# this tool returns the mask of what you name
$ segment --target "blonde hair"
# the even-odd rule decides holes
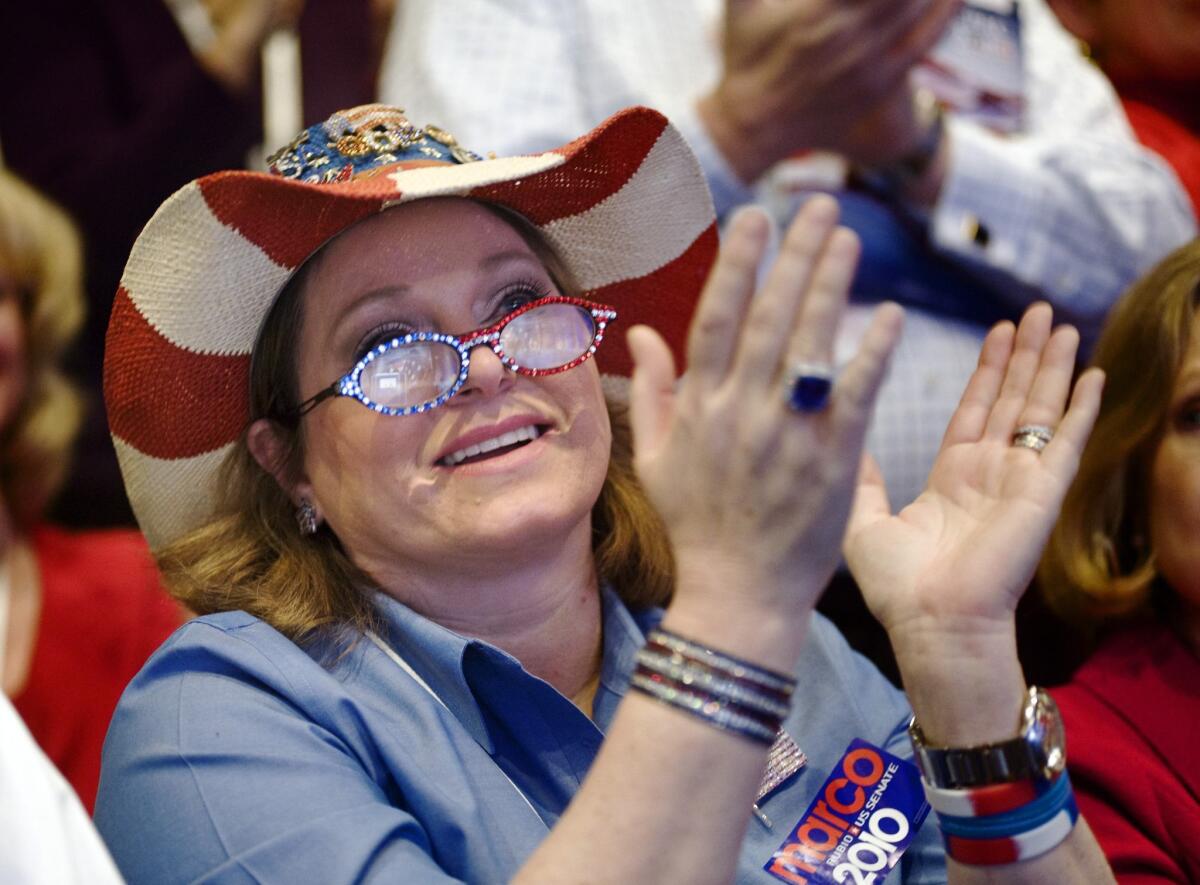
[[[1100,413],[1040,565],[1038,582],[1054,610],[1067,617],[1093,623],[1135,615],[1146,609],[1157,581],[1153,552],[1148,545],[1149,470],[1166,427],[1173,389],[1187,351],[1200,293],[1200,239],[1172,253],[1132,287],[1113,308],[1091,361],[1106,371],[1107,379]]]
[[[61,369],[62,356],[81,328],[85,307],[81,284],[81,250],[76,230],[65,213],[9,172],[0,167],[0,274],[9,275],[18,292],[25,345],[25,386],[21,400],[0,437],[0,492],[18,529],[25,530],[41,518],[66,476],[71,448],[81,420],[82,400]]]
[[[331,634],[343,644],[376,625],[377,616],[371,601],[372,581],[351,562],[327,526],[307,537],[300,534],[289,497],[252,456],[244,433],[222,468],[219,487],[224,490],[213,520],[160,550],[157,559],[166,584],[175,597],[198,614],[240,609],[257,616],[296,642]],[[605,395],[614,437],[606,477],[592,512],[594,555],[598,574],[632,607],[665,605],[673,587],[674,565],[663,525],[635,477],[627,409],[618,396]],[[264,323],[252,358],[250,412],[252,418],[271,417],[285,443],[281,466],[285,473],[297,471],[303,460],[303,432],[291,415],[299,401],[294,348],[301,327],[304,282],[317,260],[318,251],[286,286]],[[547,268],[561,292],[578,292],[565,266],[529,221],[505,209],[487,206],[522,235]]]

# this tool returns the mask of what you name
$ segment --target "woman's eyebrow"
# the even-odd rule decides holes
[[[513,249],[503,251],[486,256],[478,263],[479,269],[490,270],[507,263],[518,262],[534,265],[540,268],[544,267],[540,259],[534,254],[525,250]]]
[[[333,320],[326,336],[326,344],[335,351],[350,346],[356,342],[348,340],[353,337],[354,327],[352,320],[356,314],[377,302],[394,300],[408,293],[411,288],[405,284],[390,284],[370,289],[356,296]]]
[[[337,342],[341,336],[347,320],[359,311],[378,301],[388,301],[408,294],[412,290],[408,284],[397,283],[374,287],[356,296],[338,315],[328,338],[331,343]],[[507,264],[523,263],[544,271],[544,266],[539,258],[531,252],[520,249],[508,249],[485,256],[476,264],[480,271],[493,271]]]
[[[340,317],[347,317],[373,301],[390,299],[405,295],[410,291],[410,286],[406,284],[390,284],[370,289],[358,295],[340,313]]]
[[[372,301],[393,298],[407,294],[412,290],[408,284],[397,283],[372,288],[359,295],[340,312],[342,317],[348,316]],[[520,262],[542,267],[542,262],[533,254],[525,250],[511,249],[491,254],[481,259],[478,263],[479,269],[490,270],[507,263]]]

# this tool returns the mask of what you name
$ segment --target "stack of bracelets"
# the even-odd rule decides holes
[[[1020,737],[1005,743],[965,749],[937,749],[928,747],[915,723],[909,727],[928,802],[938,816],[947,854],[965,865],[990,866],[1032,859],[1053,849],[1069,836],[1079,815],[1066,767],[1065,742],[1055,702],[1043,690],[1031,687],[1023,714]]]
[[[1037,783],[1026,781],[965,790],[944,790],[926,786],[926,794],[932,808],[937,812],[948,855],[962,863],[974,865],[996,865],[1034,858],[1054,848],[1070,834],[1079,815],[1068,776],[1065,772],[1052,781]]]
[[[795,678],[757,666],[698,644],[660,628],[650,632],[645,645],[638,653],[636,669],[631,680],[632,687],[664,703],[687,712],[714,726],[769,746],[773,743],[790,708],[790,700],[796,684]]]

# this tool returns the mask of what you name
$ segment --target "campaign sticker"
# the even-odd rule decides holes
[[[814,883],[854,883],[864,885],[881,882],[896,865],[930,811],[916,766],[860,739],[853,740],[802,817],[763,869],[777,879],[795,885]]]

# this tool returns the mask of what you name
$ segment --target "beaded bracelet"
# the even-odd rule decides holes
[[[744,681],[719,675],[719,671],[714,671],[702,665],[680,662],[677,657],[660,655],[649,643],[637,660],[651,672],[665,676],[678,683],[695,687],[715,696],[781,719],[785,717],[790,707],[786,695],[781,696],[774,692],[758,691]]]
[[[796,686],[796,678],[751,663],[688,640],[661,627],[651,631],[647,638],[647,644],[664,648],[686,660],[724,672],[734,678],[744,680],[764,690],[779,692],[789,699]]]
[[[689,690],[681,685],[665,684],[636,671],[631,680],[632,687],[669,705],[690,713],[716,727],[751,739],[766,746],[772,745],[778,728],[751,716],[734,704],[700,693]]]
[[[646,695],[702,719],[713,726],[769,746],[774,743],[790,707],[790,698],[795,686],[794,679],[698,644],[659,628],[649,634],[646,645],[639,651],[631,686]]]

